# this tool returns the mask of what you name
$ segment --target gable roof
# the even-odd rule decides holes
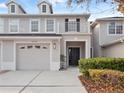
[[[14,3],[18,5],[19,7],[23,12],[23,13],[27,13],[26,12],[19,3],[15,0],[10,0],[6,3],[7,7],[10,3]]]
[[[93,28],[101,21],[120,21],[124,20],[124,17],[106,17],[104,18],[99,18],[95,20],[95,21],[91,23],[91,27]]]
[[[112,20],[124,20],[124,17],[107,17],[103,18],[99,18],[95,20],[97,21],[101,21]]]
[[[51,6],[53,5],[47,0],[39,0],[38,5],[43,4],[41,3],[46,3]]]
[[[51,14],[52,12],[53,14],[52,4],[47,0],[39,0],[38,5],[38,6],[43,3],[45,3],[49,5],[50,7]]]

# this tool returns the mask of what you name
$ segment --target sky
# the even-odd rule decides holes
[[[115,17],[122,16],[124,16],[118,11],[117,10],[117,3],[112,4],[108,1],[111,1],[109,0],[105,3],[102,2],[98,3],[94,1],[96,0],[92,0],[92,1],[87,9],[87,4],[84,4],[86,3],[80,5],[72,4],[72,7],[68,7],[66,1],[68,0],[49,0],[50,3],[51,1],[53,8],[53,12],[57,14],[59,13],[61,14],[65,13],[65,14],[67,13],[74,14],[78,13],[76,14],[90,13],[91,15],[89,19],[89,21],[93,21],[98,18],[108,17],[112,17],[117,16]],[[37,14],[39,13],[37,5],[39,0],[15,0],[20,3],[24,9],[28,14]],[[7,13],[7,9],[6,2],[7,4],[8,0],[0,0],[0,14],[5,14]]]

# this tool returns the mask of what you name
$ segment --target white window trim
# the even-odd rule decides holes
[[[9,19],[9,33],[18,33],[19,31],[19,23],[20,23],[19,19]],[[17,31],[18,32],[11,32],[10,29],[11,20],[17,20],[18,21],[17,28],[18,26]]]
[[[12,14],[16,14],[17,10],[16,4],[10,4],[10,13]],[[15,13],[12,13],[11,10],[11,6],[14,5],[15,7]]]
[[[47,11],[47,4],[41,4],[43,5],[40,7],[42,7],[41,10],[42,13],[46,13]],[[46,12],[43,12],[43,6],[45,5],[46,7]]]
[[[47,13],[47,4],[43,3],[45,4],[41,4],[40,9],[40,13],[44,13],[43,14]],[[42,10],[42,6],[45,5],[46,5],[46,12],[43,12]]]
[[[122,34],[117,34],[116,31],[116,26],[119,24],[115,22],[115,34],[109,34],[109,27],[110,23],[111,22],[107,23],[107,35],[110,36],[120,36],[124,35],[124,27],[123,23],[121,24],[123,28]]]
[[[40,19],[30,19],[30,27],[29,25],[30,29],[30,33],[39,33],[40,31]],[[32,32],[31,25],[32,20],[33,21],[38,21],[38,32]]]
[[[56,20],[55,19],[47,18],[45,20],[45,33],[56,33]],[[47,32],[47,20],[53,20],[54,22],[54,31],[52,32]]]

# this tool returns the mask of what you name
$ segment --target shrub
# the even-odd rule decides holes
[[[107,87],[108,88],[112,88],[110,89],[114,92],[111,93],[123,93],[124,91],[124,72],[117,71],[113,70],[102,70],[94,69],[90,69],[89,71],[88,69],[90,79],[96,84],[99,86]]]
[[[90,58],[88,59],[80,59],[79,62],[79,66],[80,72],[84,74],[88,74],[88,70],[91,69],[108,69],[115,70],[124,71],[124,58]]]

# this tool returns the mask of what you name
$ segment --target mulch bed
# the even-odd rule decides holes
[[[79,76],[80,82],[81,80],[82,86],[83,84],[88,92],[89,93],[112,93],[112,92],[107,86],[106,88],[101,86],[96,85],[93,81],[88,78],[83,76]]]
[[[0,70],[0,75],[5,73],[9,72],[9,70]]]

